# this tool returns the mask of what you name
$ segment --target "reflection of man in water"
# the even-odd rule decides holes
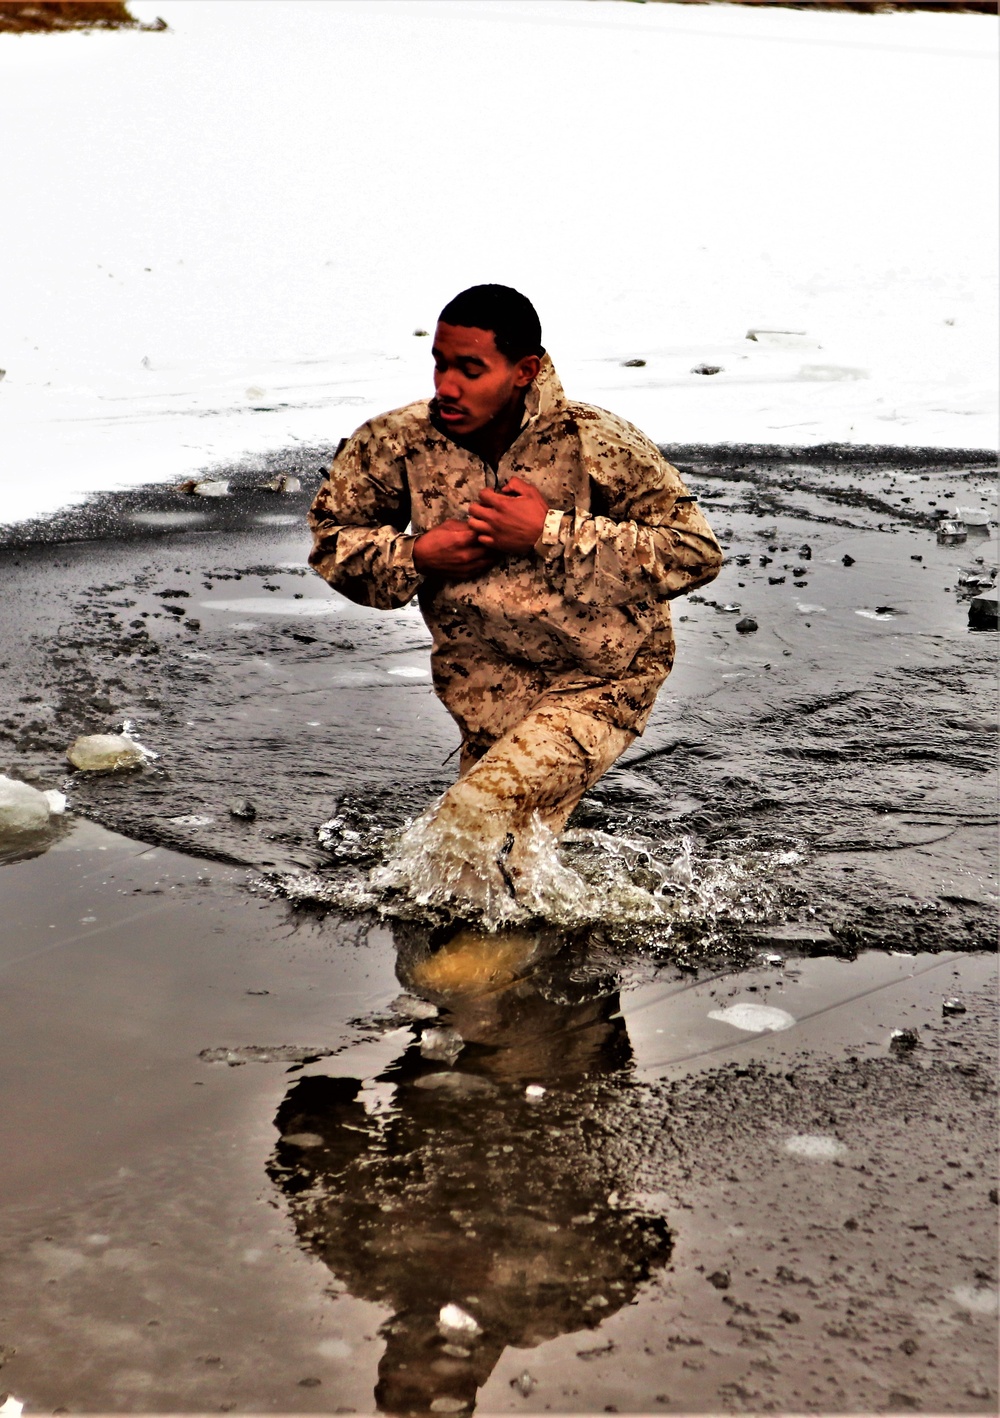
[[[400,977],[422,980],[423,993],[451,1001],[450,1021],[466,1043],[455,1064],[429,1062],[415,1043],[368,1090],[352,1078],[305,1077],[290,1090],[275,1118],[281,1136],[270,1173],[288,1195],[298,1236],[356,1296],[391,1307],[375,1399],[382,1411],[395,1414],[468,1411],[506,1346],[530,1347],[562,1334],[595,1327],[631,1300],[639,1284],[670,1257],[670,1237],[663,1220],[626,1205],[633,1177],[630,1151],[614,1122],[629,1088],[631,1052],[616,993],[553,1004],[519,968],[525,953],[508,939],[493,962],[478,960],[495,974],[486,992],[469,986],[477,963],[461,957],[483,949],[482,937],[450,941],[436,957],[402,959]],[[465,1334],[441,1325],[441,1310],[456,1304],[476,1322]],[[544,1077],[547,1092],[536,1102],[524,1090]],[[462,981],[463,996],[433,987],[449,985],[453,975]]]
[[[515,896],[529,824],[538,821],[557,834],[582,795],[642,730],[674,657],[668,600],[713,579],[722,563],[718,544],[676,471],[641,432],[608,412],[567,399],[541,341],[539,318],[528,299],[508,287],[487,284],[458,294],[442,311],[434,338],[435,397],[370,420],[342,445],[309,514],[315,542],[309,562],[335,588],[359,603],[390,610],[417,596],[433,638],[434,687],[462,731],[461,779],[437,805],[435,823],[441,847],[451,841],[457,858],[474,837]]]

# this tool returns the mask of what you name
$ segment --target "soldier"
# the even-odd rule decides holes
[[[668,601],[713,579],[723,561],[718,543],[675,469],[643,433],[609,412],[567,399],[544,347],[538,316],[529,299],[505,285],[479,285],[460,293],[441,310],[433,345],[435,396],[370,420],[341,446],[309,514],[314,543],[309,562],[331,585],[356,603],[391,610],[416,597],[433,639],[431,662],[435,689],[459,727],[462,737],[459,781],[411,828],[411,876],[420,857],[434,898],[466,898],[496,917],[498,904],[531,904],[529,861],[542,839],[561,833],[574,806],[643,729],[675,653]]]

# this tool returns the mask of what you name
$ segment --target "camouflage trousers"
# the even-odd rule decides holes
[[[580,797],[607,771],[637,735],[631,728],[623,728],[594,713],[594,681],[546,686],[541,678],[509,665],[502,684],[495,674],[489,693],[478,696],[466,685],[460,708],[441,695],[463,732],[460,779],[408,827],[390,861],[374,873],[380,886],[402,891],[429,905],[460,903],[479,912],[490,929],[523,918],[523,913],[545,916],[559,892],[573,891],[580,880],[558,862],[554,847]]]

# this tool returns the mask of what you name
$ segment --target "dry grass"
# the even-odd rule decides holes
[[[0,32],[15,33],[40,33],[87,29],[117,29],[122,28],[160,30],[167,28],[165,22],[160,19],[144,26],[131,15],[126,4],[113,0],[0,0]]]

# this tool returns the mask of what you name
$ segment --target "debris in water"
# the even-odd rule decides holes
[[[742,1031],[755,1033],[783,1031],[794,1026],[797,1022],[792,1015],[779,1008],[751,1003],[739,1003],[734,1005],[710,1011],[707,1018],[725,1023]]]
[[[298,477],[288,474],[281,474],[261,485],[262,489],[280,494],[289,494],[301,491],[301,482]]]
[[[998,630],[998,592],[995,590],[975,596],[969,604],[969,610],[968,621],[970,629],[981,630]]]
[[[304,1063],[332,1056],[335,1051],[328,1048],[287,1045],[273,1046],[239,1046],[232,1048],[206,1048],[199,1052],[199,1059],[207,1063],[224,1063],[232,1067],[240,1066],[249,1063]]]
[[[942,1013],[947,1016],[950,1015],[961,1015],[967,1012],[966,1006],[957,998],[947,998],[942,1005]]]
[[[250,799],[245,797],[231,800],[228,805],[228,811],[231,816],[239,820],[252,821],[257,817],[256,807]]]
[[[454,1063],[464,1047],[464,1041],[457,1031],[448,1027],[436,1027],[424,1030],[420,1040],[420,1052],[423,1057],[430,1060],[450,1064]]]
[[[531,1375],[529,1371],[524,1370],[521,1374],[510,1380],[510,1386],[518,1391],[522,1397],[527,1398],[531,1395],[537,1386],[537,1380]]]
[[[78,737],[66,752],[67,759],[77,770],[93,772],[107,772],[143,766],[149,760],[158,756],[132,737],[127,730],[121,734],[98,734]]]
[[[968,533],[964,523],[955,519],[946,519],[939,522],[937,529],[937,540],[940,545],[954,545],[964,543],[967,539]]]
[[[449,1338],[455,1336],[469,1338],[476,1338],[482,1333],[482,1329],[474,1317],[455,1303],[449,1303],[442,1307],[439,1314],[438,1328],[441,1333]]]
[[[415,1087],[429,1091],[440,1092],[458,1097],[476,1094],[492,1094],[496,1092],[496,1085],[481,1076],[454,1071],[431,1073],[415,1080]]]
[[[400,994],[389,1004],[389,1011],[411,1021],[423,1020],[437,1017],[440,1011],[437,1006],[430,1002],[407,994]]]
[[[957,519],[961,521],[966,527],[971,526],[987,527],[991,519],[991,514],[987,509],[980,507],[975,508],[963,507],[956,507],[955,511]]]
[[[787,1138],[784,1143],[785,1151],[793,1155],[807,1160],[822,1161],[831,1161],[846,1155],[847,1149],[843,1144],[833,1137],[811,1134],[796,1134]]]
[[[228,496],[230,491],[230,485],[228,480],[220,479],[188,479],[178,485],[178,491],[192,495],[214,498]]]
[[[747,616],[736,623],[736,631],[742,634],[752,633],[758,630],[758,623],[753,617]]]
[[[51,816],[62,814],[66,809],[66,796],[57,790],[41,791],[26,783],[0,774],[0,832],[18,834],[41,831],[48,826]]]

